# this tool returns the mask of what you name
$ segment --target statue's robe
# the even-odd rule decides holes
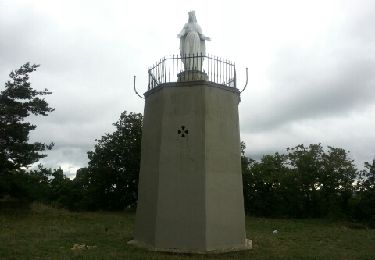
[[[205,37],[202,33],[200,26],[195,22],[191,23],[187,23],[184,27],[179,35],[180,39],[180,54],[183,60],[185,66],[185,70],[197,70],[202,71],[202,65],[203,57],[205,54]],[[193,55],[197,58],[192,58]]]

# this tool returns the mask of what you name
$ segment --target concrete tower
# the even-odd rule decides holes
[[[246,240],[245,221],[240,156],[240,142],[238,108],[240,93],[236,87],[235,64],[215,57],[205,55],[202,45],[209,38],[204,36],[199,26],[195,36],[191,36],[197,24],[189,12],[189,21],[179,35],[181,39],[181,55],[163,59],[149,70],[149,88],[145,94],[144,122],[142,136],[141,166],[139,180],[138,206],[136,215],[135,238],[131,243],[154,250],[184,252],[200,252],[241,250],[251,248],[251,242]],[[189,51],[190,46],[194,46],[196,53]],[[195,38],[201,42],[200,47],[194,42]]]

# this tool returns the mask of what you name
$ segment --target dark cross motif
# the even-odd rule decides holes
[[[185,137],[185,135],[186,135],[190,132],[184,127],[186,126],[182,126],[180,127],[182,128],[177,131],[178,135],[182,136],[180,137]]]

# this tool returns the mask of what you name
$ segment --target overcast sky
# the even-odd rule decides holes
[[[42,162],[46,166],[56,168],[61,166],[67,174],[74,176],[76,169],[87,165],[87,151],[92,150],[96,139],[114,130],[112,123],[118,120],[122,111],[143,112],[144,101],[133,93],[133,75],[137,76],[137,87],[140,92],[145,92],[147,87],[147,68],[164,56],[180,53],[177,35],[188,18],[187,11],[194,10],[205,35],[213,39],[205,45],[207,52],[236,62],[239,89],[244,85],[245,68],[249,67],[249,83],[239,106],[241,133],[241,139],[246,142],[248,156],[258,159],[265,153],[284,152],[286,148],[301,144],[319,143],[346,149],[359,166],[375,157],[375,1],[369,0],[337,1],[267,0],[247,1],[143,1],[30,1],[0,0],[0,81],[2,90],[10,72],[28,61],[42,65],[31,77],[32,86],[37,89],[47,88],[54,93],[46,98],[56,110],[47,117],[32,119],[39,126],[32,134],[32,141],[55,142],[55,147]]]

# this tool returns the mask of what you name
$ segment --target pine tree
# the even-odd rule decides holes
[[[54,143],[46,144],[38,142],[30,143],[29,138],[30,131],[34,130],[36,126],[24,120],[32,114],[36,116],[40,115],[47,116],[50,112],[54,111],[41,96],[51,94],[47,89],[40,91],[33,89],[29,81],[29,74],[37,69],[39,65],[32,65],[28,62],[9,74],[10,78],[5,84],[5,89],[0,92],[0,176],[15,170],[23,169],[47,155],[39,153],[52,147]]]

